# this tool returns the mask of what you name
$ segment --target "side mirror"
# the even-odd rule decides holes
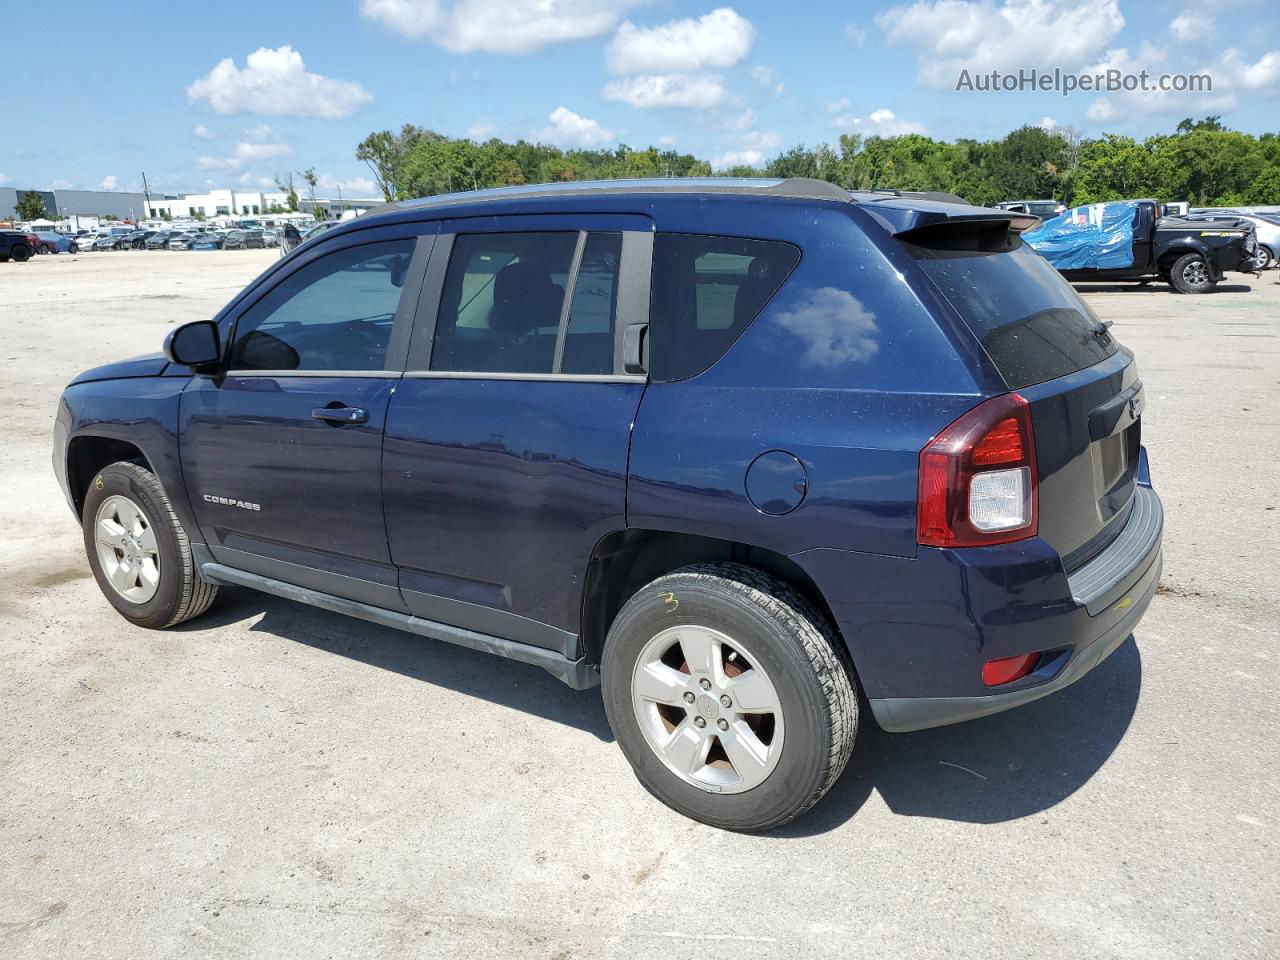
[[[219,327],[213,321],[201,320],[182,325],[168,334],[164,342],[163,351],[168,360],[175,364],[189,367],[197,371],[218,364],[221,358]]]

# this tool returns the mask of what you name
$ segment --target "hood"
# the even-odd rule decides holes
[[[169,364],[167,358],[161,353],[155,354],[118,361],[84,371],[73,379],[72,384],[104,380],[160,376]]]

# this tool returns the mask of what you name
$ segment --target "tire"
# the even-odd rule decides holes
[[[73,242],[69,245],[68,249],[68,253],[73,254],[79,254],[79,249],[78,244]]]
[[[216,596],[218,588],[201,580],[196,570],[188,538],[156,476],[142,466],[128,462],[116,462],[100,471],[88,488],[82,514],[83,541],[92,571],[104,596],[124,618],[139,626],[160,629],[181,623],[206,612]],[[113,553],[112,570],[107,569],[106,553]],[[123,529],[133,542],[123,542],[118,534]],[[131,557],[144,557],[143,563],[129,563]]]
[[[738,831],[762,831],[783,825],[810,809],[835,783],[852,753],[858,722],[858,702],[852,668],[832,627],[817,609],[790,586],[753,568],[730,562],[688,566],[647,584],[626,602],[609,629],[602,659],[602,694],[610,726],[641,784],[659,800],[688,817],[719,828]],[[774,706],[738,712],[734,690]],[[643,697],[635,681],[645,690],[657,690],[663,701]],[[664,754],[656,744],[665,741],[676,748]],[[736,685],[744,676],[753,679],[749,686]]]
[[[1210,292],[1216,285],[1216,281],[1212,279],[1208,265],[1199,253],[1190,253],[1184,255],[1175,261],[1171,270],[1169,282],[1178,293],[1187,294],[1197,294]]]
[[[10,257],[16,262],[26,262],[32,255],[32,251],[27,245],[19,243],[12,246],[10,253]]]
[[[1265,245],[1261,245],[1258,249],[1263,259],[1257,269],[1261,271],[1269,269],[1275,265],[1275,253],[1271,248]]]

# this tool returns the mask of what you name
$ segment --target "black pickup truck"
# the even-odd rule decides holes
[[[36,238],[24,231],[9,229],[0,229],[0,263],[11,259],[18,262],[23,262],[30,259],[36,248]]]
[[[1024,235],[1024,239],[1072,282],[1110,281],[1135,281],[1145,284],[1159,278],[1181,293],[1204,293],[1213,289],[1226,272],[1257,273],[1259,264],[1255,229],[1248,221],[1228,215],[1211,221],[1161,217],[1158,201],[1146,199],[1076,207]]]

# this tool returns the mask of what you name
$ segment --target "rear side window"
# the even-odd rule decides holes
[[[564,232],[461,234],[455,238],[445,279],[430,361],[432,371],[487,373],[611,375],[614,371],[614,333],[616,325],[616,301],[622,241],[621,233]],[[572,287],[566,317],[566,290]]]
[[[1017,238],[1004,250],[997,252],[929,248],[905,244],[938,290],[946,297],[982,345],[1010,389],[1015,390],[1074,373],[1114,355],[1118,346],[1086,303],[1048,262]]]
[[[705,371],[729,348],[778,290],[800,259],[800,250],[789,243],[726,237],[657,233],[654,243],[650,327],[650,376],[655,381],[683,380]]]

